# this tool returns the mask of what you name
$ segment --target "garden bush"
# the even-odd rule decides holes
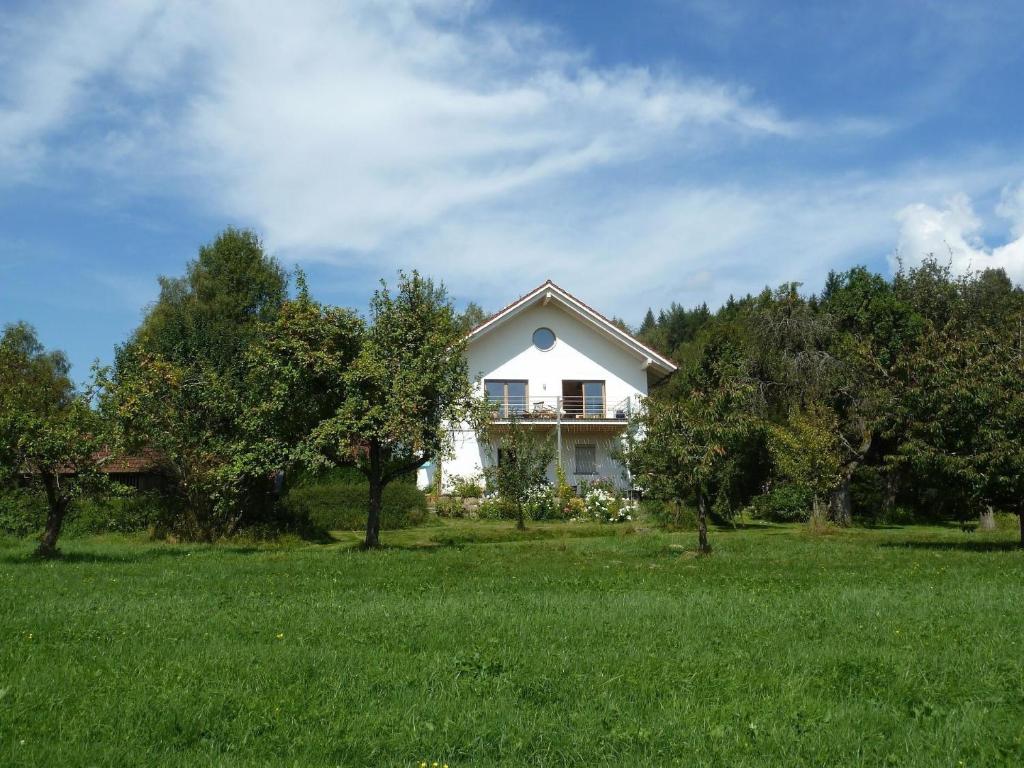
[[[15,537],[23,537],[40,532],[44,525],[47,512],[46,504],[42,494],[16,488],[0,492],[0,532]]]
[[[634,503],[623,498],[620,492],[613,484],[608,481],[599,480],[582,489],[582,496],[584,504],[586,518],[608,523],[632,521]]]
[[[502,520],[514,520],[518,518],[514,506],[496,496],[491,496],[483,499],[478,510],[478,513],[481,519]]]
[[[530,490],[528,500],[526,504],[526,514],[528,519],[535,520],[546,520],[561,519],[561,515],[554,489],[548,485],[539,485]]]
[[[285,509],[294,517],[308,519],[313,526],[325,530],[360,530],[366,527],[369,489],[368,481],[358,471],[344,468],[304,479],[290,489],[283,501]],[[427,517],[427,497],[415,485],[413,480],[398,479],[385,486],[382,498],[381,523],[382,529],[396,529],[421,524]]]
[[[78,499],[73,502],[64,526],[64,533],[71,536],[114,532],[127,533],[145,530],[151,526],[160,514],[161,501],[155,494],[141,493],[127,493]],[[44,527],[47,511],[45,499],[42,493],[21,489],[14,489],[0,493],[0,532],[13,536],[22,537],[38,534]]]
[[[852,510],[854,516],[869,522],[879,522],[884,511],[886,491],[884,475],[879,468],[871,466],[859,466],[852,475],[850,487]]]
[[[452,476],[452,495],[463,498],[482,498],[484,490],[479,478],[474,476]]]
[[[79,535],[115,532],[122,533],[130,533],[145,530],[151,527],[164,512],[165,502],[157,493],[134,493],[130,492],[125,494],[83,499],[76,503],[73,512],[68,518],[64,532],[70,535]]]
[[[695,510],[689,506],[674,500],[667,500],[646,498],[640,503],[639,513],[660,527],[670,530],[697,530],[697,518]]]
[[[443,496],[438,498],[435,504],[435,512],[438,517],[449,518],[460,518],[464,516],[464,507],[460,498],[447,496]]]
[[[806,487],[795,484],[784,484],[775,487],[767,493],[754,498],[752,504],[753,516],[759,519],[777,522],[788,522],[805,521],[809,519],[813,501],[813,493]]]

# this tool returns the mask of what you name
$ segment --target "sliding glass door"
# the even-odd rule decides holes
[[[586,381],[564,380],[562,385],[563,395],[563,411],[566,415],[587,418],[602,418],[606,417],[605,398],[605,385],[603,381]]]

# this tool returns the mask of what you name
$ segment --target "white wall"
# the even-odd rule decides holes
[[[552,301],[548,306],[532,305],[471,342],[468,352],[468,368],[471,377],[480,379],[478,386],[482,394],[484,379],[526,380],[528,401],[544,400],[554,405],[554,398],[562,395],[562,380],[604,380],[606,403],[611,407],[626,399],[647,394],[648,376],[641,359],[573,314],[569,314]],[[621,484],[622,468],[609,457],[611,443],[619,439],[606,432],[584,433],[565,430],[563,434],[563,463],[570,483],[575,484],[577,480],[572,474],[575,441],[597,444],[599,475]],[[491,460],[494,452],[478,444],[475,434],[464,428],[455,433],[456,456],[442,464],[442,481],[457,475],[475,475]],[[532,334],[539,327],[549,327],[556,335],[555,346],[543,352],[532,345]],[[531,427],[545,432],[547,428]]]
[[[527,379],[529,397],[554,397],[562,394],[562,380],[604,380],[606,384],[606,400],[613,405],[629,396],[647,393],[647,374],[639,358],[583,321],[559,308],[554,301],[546,307],[533,305],[471,343],[468,356],[469,375],[492,379]],[[545,353],[532,345],[532,334],[539,327],[549,327],[556,335],[555,346]]]

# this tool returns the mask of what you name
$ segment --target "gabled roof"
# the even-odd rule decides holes
[[[545,305],[554,302],[562,309],[574,315],[598,331],[624,347],[645,363],[645,367],[654,369],[666,375],[675,371],[678,367],[670,360],[649,347],[630,334],[624,331],[603,315],[548,279],[547,281],[502,309],[474,328],[467,334],[470,344],[526,309],[537,304]]]

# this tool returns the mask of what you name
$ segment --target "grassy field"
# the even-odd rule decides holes
[[[984,534],[937,528],[894,528],[815,535],[798,526],[712,531],[713,556],[698,559],[678,545],[693,546],[694,534],[668,534],[611,527],[537,524],[521,538],[508,523],[442,523],[384,535],[391,548],[374,554],[354,550],[355,535],[342,534],[334,544],[253,547],[168,545],[116,537],[66,540],[64,562],[30,562],[28,541],[0,545],[0,766],[212,765],[419,766],[422,761],[457,766],[880,765],[979,766],[1024,764],[1024,554],[1014,548],[1014,532]]]

